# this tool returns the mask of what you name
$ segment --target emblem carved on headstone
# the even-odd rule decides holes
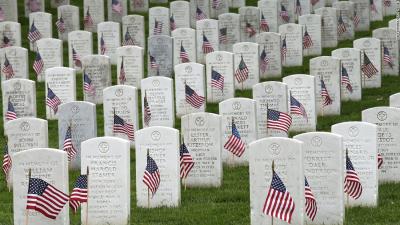
[[[152,83],[153,87],[158,87],[160,83],[160,81],[158,80],[153,80]]]
[[[195,119],[195,124],[198,126],[204,126],[205,122],[204,118],[200,116]]]
[[[270,144],[268,148],[271,153],[271,154],[275,155],[279,155],[280,153],[280,145],[276,143],[271,143],[273,144]]]
[[[316,136],[311,139],[311,144],[316,147],[318,147],[322,145],[322,138],[318,136]]]
[[[301,78],[295,78],[295,84],[297,85],[301,85],[303,83]]]
[[[265,93],[267,94],[271,94],[273,91],[273,87],[271,85],[267,85],[266,87],[265,85]]]
[[[25,121],[26,122],[22,122],[20,126],[21,131],[25,131],[26,132],[30,130],[30,124],[29,123]]]
[[[101,142],[100,144],[99,142],[98,148],[101,153],[105,153],[109,151],[109,144],[106,142]]]
[[[187,73],[191,73],[192,71],[192,66],[186,66],[185,69],[186,74]]]
[[[117,90],[116,88],[115,95],[115,96],[120,97],[123,95],[123,89],[122,88],[118,88]]]
[[[348,132],[349,136],[354,137],[358,136],[359,132],[359,128],[355,126],[350,126]]]
[[[232,109],[236,110],[240,110],[241,106],[240,102],[237,101],[232,104]]]
[[[80,110],[79,106],[77,105],[73,105],[71,108],[71,112],[75,114],[77,114]]]
[[[151,134],[151,139],[154,141],[159,141],[161,137],[161,133],[158,131],[153,131]]]
[[[387,119],[387,113],[385,111],[382,111],[378,112],[377,116],[378,120],[383,121]]]

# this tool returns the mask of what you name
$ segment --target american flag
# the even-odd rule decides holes
[[[94,22],[89,10],[89,6],[84,17],[84,25],[85,29],[88,29],[92,27],[94,23]]]
[[[361,20],[357,13],[357,11],[354,11],[353,18],[353,20],[355,27],[359,27],[358,26]]]
[[[1,47],[3,48],[7,47],[12,46],[11,40],[4,34],[3,35],[3,42]]]
[[[126,75],[124,67],[124,61],[122,56],[122,59],[120,67],[120,73],[119,78],[120,84],[124,84],[126,81]]]
[[[6,55],[5,56],[5,60],[3,66],[2,71],[5,76],[7,80],[12,78],[15,75],[14,72],[13,68]]]
[[[212,0],[212,8],[216,10],[220,8],[222,2],[220,1],[222,0]]]
[[[384,2],[383,2],[385,7],[390,7],[391,5],[391,0],[384,0]]]
[[[288,23],[290,19],[289,14],[284,5],[281,4],[281,9],[280,14],[279,14],[281,19],[285,22]]]
[[[348,196],[353,197],[351,198],[357,199],[361,196],[362,192],[362,185],[361,183],[358,175],[354,168],[352,163],[346,151],[346,174],[344,188],[344,192],[348,194]]]
[[[303,49],[308,49],[312,47],[313,46],[313,42],[309,33],[308,32],[306,27],[305,26],[305,30],[303,38]]]
[[[10,155],[9,154],[7,142],[4,147],[3,163],[2,166],[3,171],[7,179],[9,177],[12,165],[12,160]]]
[[[126,122],[119,116],[114,113],[114,117],[113,132],[115,133],[119,133],[127,135],[128,139],[133,141],[134,139],[134,131],[135,133],[134,127],[133,125]]]
[[[46,101],[46,105],[50,107],[54,112],[55,113],[57,113],[59,104],[62,104],[61,100],[57,97],[50,87],[47,87],[47,92],[48,90]]]
[[[248,32],[249,37],[252,37],[257,33],[254,27],[248,22],[246,22],[245,31],[247,34]]]
[[[378,11],[375,4],[374,5],[374,0],[370,0],[370,10],[375,13],[378,13]]]
[[[75,49],[74,48],[73,46],[72,48],[72,58],[75,65],[76,66],[81,68],[82,67],[82,63],[80,57],[77,53]]]
[[[297,14],[299,17],[302,13],[302,9],[301,5],[300,0],[296,0],[296,3],[295,14]]]
[[[170,16],[170,30],[173,31],[174,31],[177,27],[173,14]]]
[[[83,80],[84,91],[89,94],[95,94],[95,87],[92,82],[92,81],[87,73],[84,70],[83,74],[84,72],[84,82]]]
[[[194,166],[194,162],[192,157],[189,152],[184,142],[182,144],[180,147],[180,175],[181,179],[185,179],[186,178],[193,167]]]
[[[305,205],[306,209],[305,210],[308,217],[313,221],[315,218],[317,211],[317,205],[316,200],[313,194],[306,177],[305,178],[305,197],[306,201]]]
[[[321,97],[323,100],[323,106],[327,106],[332,104],[333,102],[333,101],[330,96],[325,84],[325,83],[322,78],[320,79],[321,85],[321,90],[320,95],[321,93]]]
[[[346,68],[345,68],[343,64],[342,63],[341,74],[341,82],[343,86],[344,84],[346,88],[351,94],[353,91],[353,90],[350,80],[349,75]]]
[[[260,26],[260,30],[264,32],[268,32],[269,30],[269,26],[267,21],[266,18],[265,18],[263,13],[261,13]]]
[[[18,118],[13,105],[9,96],[8,100],[7,113],[6,111],[5,117],[7,121],[9,121],[14,120]]]
[[[214,51],[214,50],[211,44],[203,32],[203,41],[202,48],[203,54],[206,54]]]
[[[62,17],[61,15],[60,17],[56,22],[56,24],[55,22],[58,32],[63,33],[64,33],[66,29],[65,27],[65,23],[63,18]]]
[[[190,86],[185,83],[185,101],[193,107],[198,109],[199,108],[204,104],[205,100],[206,99],[202,96],[199,96]]]
[[[338,19],[338,34],[340,35],[346,32],[347,30],[346,26],[343,20],[343,19],[341,11]]]
[[[197,22],[199,20],[207,19],[207,17],[203,11],[197,6],[196,9],[196,18]]]
[[[125,33],[124,38],[122,42],[122,45],[125,46],[131,45],[135,45],[133,38],[130,34],[128,30],[128,28]]]
[[[182,63],[185,63],[190,62],[188,53],[186,51],[184,47],[183,48],[183,44],[181,41],[180,54],[180,59]]]
[[[235,77],[238,83],[241,83],[248,79],[249,75],[249,70],[245,62],[244,61],[243,56],[241,56],[241,60],[238,67],[235,72]]]
[[[224,87],[224,77],[218,72],[212,68],[211,75],[211,87],[214,87],[222,91],[223,91]]]
[[[122,15],[123,9],[122,3],[118,0],[112,0],[112,11],[120,15]]]
[[[382,169],[381,168],[383,164],[383,158],[381,154],[379,152],[377,156],[378,162],[378,169]]]
[[[33,68],[37,76],[39,76],[42,72],[44,67],[44,63],[42,58],[38,50],[36,52],[36,56],[33,64]]]
[[[361,71],[369,78],[370,78],[377,73],[378,73],[378,71],[377,69],[370,60],[368,56],[367,56],[365,52],[364,51],[363,63],[361,67]]]
[[[150,60],[150,67],[154,69],[158,69],[158,65],[154,56],[150,55],[149,54]]]
[[[290,94],[290,112],[291,114],[295,114],[303,116],[306,120],[308,118],[307,115],[305,107],[295,98]]]
[[[6,17],[5,19],[5,13],[2,7],[0,7],[0,22],[5,21]]]
[[[312,7],[313,6],[314,6],[320,1],[318,0],[311,0]]]
[[[290,115],[286,113],[271,109],[268,109],[267,116],[267,128],[280,130],[285,132],[288,133],[290,127],[292,122],[292,119]]]
[[[81,204],[82,203],[87,202],[88,198],[87,191],[88,193],[88,176],[86,175],[80,175],[77,179],[75,183],[75,185],[70,195],[70,197],[69,204],[75,214]]]
[[[260,68],[262,73],[266,73],[265,72],[267,69],[269,62],[269,57],[268,59],[267,54],[265,48],[265,46],[260,56]]]
[[[285,37],[282,41],[281,52],[281,57],[282,61],[285,61],[286,60],[287,48],[286,39],[286,35]]]
[[[68,160],[70,161],[76,156],[77,152],[77,151],[74,146],[72,140],[72,131],[71,126],[68,126],[68,128],[65,135],[63,146],[63,151],[67,152],[68,156]]]
[[[228,41],[227,36],[227,29],[226,27],[224,28],[219,29],[219,42],[222,44],[227,44]]]
[[[34,23],[34,21],[33,21],[30,28],[28,35],[28,38],[31,43],[33,43],[42,38],[42,36],[38,29],[36,27]]]
[[[157,19],[155,19],[153,31],[154,36],[155,35],[160,35],[162,33],[163,23],[161,21],[157,21]]]
[[[28,0],[28,7],[30,12],[36,12],[40,11],[41,7],[40,6],[39,0]]]
[[[100,51],[101,55],[104,55],[107,49],[106,50],[106,45],[104,40],[103,33],[101,34],[100,43]]]
[[[385,63],[391,67],[389,68],[393,68],[394,64],[393,66],[393,60],[391,55],[390,54],[388,47],[384,46],[383,47],[383,59],[384,63]]]
[[[271,183],[264,205],[263,209],[263,213],[272,217],[275,217],[284,221],[291,223],[292,215],[295,208],[295,204],[290,194],[287,190],[285,186],[282,181],[273,169],[273,175]]]
[[[147,128],[148,127],[150,123],[151,119],[151,111],[148,101],[147,96],[147,92],[145,91],[144,99],[143,102],[144,102],[143,105],[144,108],[143,109],[144,113],[143,111],[144,123]]]
[[[234,120],[232,117],[232,125],[231,123],[232,134],[224,145],[224,148],[233,153],[235,156],[240,157],[242,156],[245,151],[245,144],[241,138],[239,131],[238,131],[234,122]]]
[[[143,180],[142,180],[147,187],[148,187],[149,191],[151,191],[153,197],[156,194],[157,190],[159,187],[161,179],[160,178],[160,173],[158,167],[156,163],[152,157],[151,158],[148,151],[147,154],[147,163],[143,178]]]
[[[29,185],[27,197],[27,203],[26,210],[34,210],[38,212],[51,219],[55,220],[59,213],[60,213],[64,206],[69,200],[69,196],[56,188],[50,184],[43,180],[38,178],[29,178]]]

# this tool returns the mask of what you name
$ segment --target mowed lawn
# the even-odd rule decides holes
[[[208,224],[212,225],[219,224],[250,224],[250,216],[249,183],[248,167],[240,167],[234,168],[224,167],[224,173],[223,184],[221,188],[197,188],[182,190],[181,206],[176,208],[141,209],[136,207],[135,180],[135,161],[134,154],[131,154],[131,224]],[[346,224],[357,225],[375,224],[380,225],[400,224],[400,191],[400,184],[381,184],[379,188],[379,208],[367,208],[361,207],[346,209]],[[383,77],[382,88],[364,90],[362,101],[358,102],[347,102],[342,105],[342,115],[318,118],[318,131],[329,131],[332,124],[345,121],[359,121],[361,117],[361,111],[371,107],[388,105],[388,96],[400,91],[400,77]],[[0,225],[13,224],[12,193],[8,192],[3,174],[0,178]],[[44,83],[36,83],[38,118],[45,118],[45,88]],[[29,28],[28,19],[24,17],[23,0],[18,0],[19,8],[19,21],[22,25],[22,33],[23,47],[28,47],[27,33]],[[49,143],[51,148],[58,148],[58,134],[57,121],[49,121]],[[287,68],[283,69],[284,76],[309,72],[309,58],[305,58],[304,65],[300,67]],[[360,32],[356,34],[356,38],[371,36],[372,29],[387,26],[388,20],[395,17],[388,17],[382,22],[376,22],[372,23],[370,32]],[[103,114],[102,105],[97,105],[98,136],[103,136]],[[77,92],[78,100],[82,100],[82,74],[77,74]],[[46,11],[53,14],[53,25],[56,20],[56,9],[50,9],[50,0],[46,0]],[[207,112],[218,113],[218,104],[207,104]],[[71,224],[75,225],[80,224],[80,214],[75,215],[71,214]],[[74,171],[70,173],[70,185],[71,189],[79,173]],[[243,91],[237,91],[236,96],[251,97],[251,90]],[[64,42],[64,65],[68,66],[67,44]],[[340,43],[338,47],[352,47],[352,41],[345,41]],[[71,4],[82,7],[83,0],[71,0]],[[112,67],[113,84],[116,85],[116,66]],[[323,49],[323,55],[330,55],[333,49]],[[97,37],[94,33],[94,51],[97,52]],[[256,0],[247,1],[247,5],[256,6]],[[31,51],[29,59],[31,65],[35,55]],[[30,65],[30,79],[36,79]],[[146,18],[146,35],[148,23],[148,14],[143,14]],[[1,136],[0,145],[3,147],[5,139]],[[176,120],[176,128],[180,129],[180,121]],[[57,37],[56,29],[54,25],[53,36]],[[3,123],[0,119],[1,127],[0,132],[3,132]],[[81,7],[81,18],[83,13]]]

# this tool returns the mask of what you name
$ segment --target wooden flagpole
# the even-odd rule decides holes
[[[29,211],[30,210],[26,209],[25,221],[25,225],[29,225]],[[29,186],[31,175],[31,169],[29,169],[28,174],[28,192],[29,190]]]
[[[90,224],[88,223],[89,219],[88,213],[89,211],[89,166],[87,166],[87,172],[86,170],[87,180],[87,194],[86,209],[85,221],[86,225]]]

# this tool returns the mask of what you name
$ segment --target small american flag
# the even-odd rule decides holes
[[[185,179],[186,178],[193,167],[194,166],[194,162],[192,157],[189,152],[184,142],[182,144],[180,147],[180,175],[181,179]]]
[[[280,14],[280,17],[282,20],[283,21],[286,23],[288,23],[290,19],[289,14],[284,5],[281,4],[281,10],[279,16]]]
[[[112,11],[120,15],[122,15],[123,9],[122,3],[118,0],[112,0]]]
[[[394,64],[393,66],[393,59],[391,55],[390,54],[388,47],[384,46],[383,47],[383,60],[385,64],[386,62],[387,66],[388,64],[390,68],[393,68]]]
[[[295,14],[297,14],[299,17],[302,13],[302,9],[301,5],[300,0],[296,0],[296,3]]]
[[[85,29],[88,29],[92,27],[94,23],[94,22],[89,10],[89,6],[84,17],[84,25]]]
[[[269,62],[269,57],[268,59],[267,54],[265,48],[265,46],[260,56],[260,68],[262,73],[266,73],[265,72],[267,69]]]
[[[180,59],[182,63],[185,63],[190,62],[188,53],[186,51],[184,47],[183,48],[183,44],[181,41],[180,54]]]
[[[353,90],[350,80],[349,75],[346,68],[345,68],[343,64],[342,63],[341,74],[341,82],[343,86],[344,84],[346,88],[351,94],[353,91]]]
[[[241,60],[238,67],[235,72],[235,77],[238,83],[242,83],[246,80],[248,79],[249,75],[249,70],[245,62],[244,61],[243,56],[241,56]]]
[[[207,17],[203,11],[197,6],[196,9],[196,19],[197,21],[205,19],[207,19]]]
[[[354,168],[352,163],[346,151],[346,174],[344,188],[344,192],[348,194],[348,196],[353,197],[351,198],[357,199],[361,196],[362,192],[362,185],[361,183],[358,175]]]
[[[153,69],[158,69],[158,65],[154,56],[150,55],[149,54],[150,60],[150,67]]]
[[[10,38],[8,38],[4,33],[3,35],[3,39],[2,43],[3,42],[1,47],[3,48],[12,46],[12,44]]]
[[[14,75],[14,71],[13,68],[6,55],[5,56],[5,60],[3,66],[2,71],[6,78],[6,80],[13,78],[15,74]]]
[[[265,18],[263,13],[261,13],[260,26],[260,30],[264,32],[269,32],[269,26],[267,21],[266,18]]]
[[[144,104],[143,102],[144,110],[143,108],[144,123],[146,127],[148,127],[150,123],[151,119],[151,111],[148,101],[147,97],[147,93],[145,90],[144,101],[143,99]]]
[[[57,97],[50,87],[47,87],[47,91],[46,105],[50,107],[54,112],[55,113],[57,113],[59,104],[62,104],[61,100]]]
[[[313,42],[311,37],[307,30],[307,27],[305,27],[305,30],[303,38],[303,49],[308,49],[312,47],[313,46]]]
[[[378,11],[375,4],[374,5],[374,0],[370,0],[370,10],[375,13],[378,13]]]
[[[149,191],[151,191],[153,197],[155,195],[160,185],[160,181],[161,181],[160,177],[160,173],[158,167],[156,163],[152,157],[151,158],[148,151],[147,154],[147,163],[143,178],[143,180],[142,180],[147,187],[148,187]]]
[[[73,46],[72,48],[72,58],[75,66],[82,68],[82,63],[80,57],[77,53],[75,49],[74,48]]]
[[[134,139],[134,131],[135,133],[134,127],[133,125],[126,122],[119,116],[114,113],[114,117],[113,132],[115,133],[119,133],[127,135],[128,139],[133,141]]]
[[[222,44],[227,44],[228,41],[227,36],[227,29],[226,27],[224,28],[219,29],[219,42]]]
[[[173,14],[170,16],[170,30],[173,31],[174,31],[177,27]]]
[[[338,19],[338,34],[340,35],[346,32],[347,30],[346,26],[343,20],[343,19],[341,11]]]
[[[40,11],[41,7],[39,6],[41,5],[39,1],[40,0],[28,0],[28,4],[27,2],[29,10],[32,14],[32,12],[36,12]]]
[[[385,7],[391,7],[391,0],[384,0],[383,2]]]
[[[122,59],[120,67],[120,73],[119,78],[120,84],[124,84],[126,81],[126,75],[124,67],[124,61],[122,56]]]
[[[321,85],[321,90],[320,95],[321,93],[321,97],[323,100],[323,106],[327,106],[332,104],[333,102],[333,101],[330,96],[325,84],[325,83],[322,78],[320,79]]]
[[[101,34],[100,43],[100,51],[101,55],[104,55],[107,49],[106,50],[106,46],[104,38],[103,33]]]
[[[27,203],[26,210],[34,210],[38,212],[51,219],[55,220],[69,199],[69,196],[43,180],[38,178],[29,178],[29,185],[27,197]]]
[[[72,140],[72,131],[71,126],[69,126],[66,132],[64,141],[63,146],[63,151],[67,152],[68,156],[68,161],[70,161],[76,156],[77,152],[77,151],[74,146]]]
[[[60,18],[56,21],[55,25],[56,24],[57,29],[59,33],[64,33],[66,31],[65,24],[64,20],[62,16],[60,16]]]
[[[44,67],[44,63],[42,58],[38,50],[36,52],[36,56],[33,64],[33,68],[37,76],[39,76],[42,72]]]
[[[354,11],[353,18],[353,20],[355,27],[359,27],[358,26],[361,20],[357,13],[357,11]]]
[[[218,10],[220,7],[222,2],[220,1],[222,0],[212,0],[212,8],[216,10]]]
[[[2,22],[6,20],[5,15],[5,13],[2,7],[0,7],[0,22]]]
[[[275,217],[284,221],[291,223],[292,215],[295,208],[295,204],[290,194],[276,172],[273,169],[273,175],[271,183],[264,205],[263,209],[263,213],[272,217]]]
[[[288,133],[290,127],[292,122],[292,119],[290,115],[286,113],[280,112],[276,110],[270,109],[268,109],[267,116],[267,128],[280,130],[285,132]]]
[[[7,179],[9,177],[12,166],[12,160],[10,155],[9,154],[7,142],[4,147],[3,163],[2,166],[3,171]]]
[[[75,185],[71,193],[69,199],[70,197],[69,204],[70,206],[74,212],[75,213],[76,213],[81,204],[87,202],[88,198],[87,192],[88,186],[88,176],[86,175],[80,175],[77,179],[75,183]]]
[[[248,22],[246,22],[245,31],[249,36],[249,37],[253,37],[257,33],[254,27]]]
[[[9,121],[14,120],[18,118],[16,112],[9,96],[8,100],[7,113],[6,111],[5,117],[7,121]]]
[[[84,88],[84,91],[89,94],[95,94],[95,87],[92,82],[92,81],[87,73],[84,70],[83,74],[84,72],[84,80],[83,84]]]
[[[36,27],[34,21],[33,21],[30,28],[28,35],[28,38],[31,43],[33,43],[42,38],[42,36],[38,29]]]
[[[281,57],[282,61],[285,61],[286,60],[287,48],[286,39],[286,35],[285,37],[282,41],[281,52]]]
[[[212,68],[211,75],[211,87],[214,87],[222,91],[223,91],[224,87],[224,77],[218,72]]]
[[[239,131],[238,131],[234,122],[234,120],[232,117],[232,125],[231,123],[232,134],[224,145],[224,148],[233,153],[235,156],[240,157],[242,156],[245,151],[245,144],[241,138]]]
[[[383,158],[381,154],[379,152],[377,156],[378,162],[378,169],[381,169],[383,164]]]
[[[185,101],[193,107],[198,109],[199,108],[204,104],[205,100],[206,99],[202,96],[199,96],[190,86],[185,83]]]
[[[317,205],[316,200],[313,194],[306,177],[305,178],[305,197],[306,201],[305,205],[306,209],[305,210],[308,217],[313,221],[315,218],[317,211]]]
[[[160,35],[162,32],[163,27],[163,23],[161,21],[157,21],[157,19],[155,19],[153,31],[154,36],[155,35]]]
[[[368,56],[367,56],[365,52],[364,51],[363,63],[361,67],[361,71],[369,78],[370,78],[374,75],[378,73],[378,71],[371,61],[370,60]]]
[[[203,32],[203,39],[202,50],[204,54],[206,54],[214,51],[214,50],[211,44]]]
[[[294,97],[290,94],[290,112],[291,114],[295,114],[303,116],[306,120],[308,118],[307,115],[305,107]]]
[[[314,6],[320,1],[318,0],[311,0],[312,7],[313,6]]]
[[[124,38],[122,42],[123,47],[124,46],[135,45],[133,38],[129,32],[128,29],[127,29],[125,33]]]

